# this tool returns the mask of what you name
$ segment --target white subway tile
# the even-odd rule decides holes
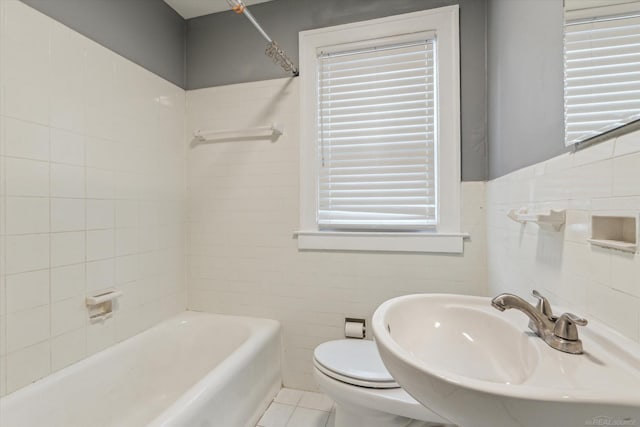
[[[87,200],[87,230],[98,229],[113,228],[115,224],[115,202],[112,200]]]
[[[3,86],[4,113],[9,116],[47,125],[49,121],[49,99],[48,78],[50,67],[49,49],[51,20],[40,13],[20,2],[10,1],[5,3],[5,14],[3,23],[5,26],[3,50],[3,78],[12,83]]]
[[[614,154],[616,157],[628,154],[636,153],[636,152],[640,151],[640,132],[635,131],[621,136],[616,139],[615,144],[615,150]]]
[[[116,218],[115,219],[116,227],[120,228],[125,227],[136,227],[138,224],[138,202],[134,200],[117,200],[116,203],[115,214]]]
[[[117,149],[116,156],[117,160],[116,167],[118,171],[123,172],[135,173],[139,168],[140,162],[145,158],[144,153],[131,144],[127,143],[117,144],[116,151]]]
[[[16,234],[33,234],[49,232],[49,198],[39,198],[7,197],[5,201],[5,233],[9,235]]]
[[[86,291],[88,295],[93,295],[96,291],[112,287],[114,284],[115,264],[113,259],[108,259],[99,261],[89,262],[86,265]]]
[[[115,322],[113,318],[102,321],[95,322],[89,324],[86,331],[87,335],[87,354],[93,354],[105,349],[116,343],[115,336]]]
[[[53,337],[81,328],[85,325],[88,314],[84,295],[78,295],[73,297],[55,302],[51,307],[51,333]]]
[[[626,197],[620,197],[598,198],[593,199],[591,203],[591,211],[602,211],[606,212],[617,211],[636,211],[640,210],[640,196],[628,196]]]
[[[610,249],[606,249],[591,245],[589,252],[587,272],[589,272],[589,277],[604,286],[611,286],[611,255],[612,251]]]
[[[119,306],[117,315],[114,319],[115,323],[115,338],[118,342],[128,338],[140,332],[145,328],[145,322],[149,321],[143,317],[145,317],[144,311],[137,307],[130,309],[124,309],[124,303],[121,307]]]
[[[49,234],[34,234],[32,235],[6,236],[5,239],[6,250],[5,259],[5,268],[6,274],[11,274],[42,269],[49,268],[49,256],[50,252],[49,245]]]
[[[589,211],[571,210],[567,210],[566,213],[565,236],[565,240],[580,243],[585,243],[587,239],[591,237],[590,233],[591,225],[591,217]]]
[[[5,157],[0,154],[0,202],[1,203],[0,208],[3,208],[4,198],[3,196],[6,194],[6,172]],[[3,143],[2,132],[0,132],[0,153],[2,152],[3,147]],[[4,225],[0,220],[0,234],[4,234]],[[1,127],[3,118],[0,114],[0,125]]]
[[[106,199],[113,199],[115,190],[114,181],[114,172],[106,170],[88,168],[86,169],[87,189],[87,198]]]
[[[7,314],[7,349],[8,353],[13,352],[48,339],[50,335],[50,305],[46,305],[13,313]]]
[[[104,230],[95,230],[87,231],[86,238],[87,236],[87,261],[93,261],[108,258],[112,258],[115,254],[114,242],[115,234],[114,229],[106,229]]]
[[[138,242],[138,228],[118,228],[116,231],[116,255],[119,256],[132,254],[138,252],[139,245]]]
[[[84,128],[84,104],[82,88],[85,51],[86,51],[85,39],[69,28],[53,20],[51,31],[51,72],[49,81],[51,94],[50,109],[50,122],[53,127],[82,132]]]
[[[115,178],[115,187],[116,197],[119,199],[136,199],[142,196],[149,197],[152,195],[148,193],[145,193],[141,186],[142,176],[134,173],[118,172]]]
[[[139,278],[139,260],[137,255],[131,255],[127,256],[123,256],[116,258],[116,283],[118,284],[127,283],[135,280]]]
[[[86,141],[86,166],[96,168],[112,170],[115,168],[116,160],[116,151],[119,144],[112,141],[94,137],[88,137]]]
[[[143,226],[138,229],[139,233],[139,238],[138,242],[140,251],[150,251],[155,250],[159,248],[159,226]]]
[[[588,282],[587,306],[589,313],[597,318],[604,323],[615,329],[624,335],[636,341],[639,339],[638,320],[640,313],[638,310],[638,298],[629,295],[599,284],[595,282]]]
[[[3,319],[6,312],[6,277],[3,273],[0,277],[0,319]],[[3,236],[0,236],[0,248],[4,249],[3,245],[2,245],[4,238]],[[0,261],[0,265],[2,265],[4,272],[4,262]],[[2,325],[5,323],[0,324],[0,329],[2,329]]]
[[[5,158],[5,176],[6,194],[10,196],[32,196],[49,197],[49,163],[45,162],[26,159],[12,158]]]
[[[51,232],[76,231],[85,230],[86,225],[85,220],[85,199],[56,198],[51,198]]]
[[[74,133],[63,129],[51,128],[50,132],[51,148],[51,160],[52,162],[76,165],[80,166],[84,165],[85,148],[84,145],[84,137],[80,134]]]
[[[605,160],[571,169],[568,182],[558,182],[557,185],[571,188],[571,199],[579,199],[599,197],[608,197],[612,195],[613,175],[613,164],[611,160]]]
[[[6,381],[7,372],[6,361],[6,356],[0,356],[0,397],[1,397],[7,394]]]
[[[85,328],[81,328],[74,331],[69,332],[53,338],[51,341],[51,355],[52,371],[57,371],[78,361],[85,357],[86,351],[86,332]]]
[[[85,109],[85,131],[87,135],[109,139],[113,139],[115,134],[114,127],[114,111],[116,107],[114,103],[114,80],[115,76],[114,63],[115,54],[90,41],[87,45],[87,50],[83,82],[83,89]]]
[[[49,270],[42,270],[6,276],[6,295],[7,313],[12,313],[49,304],[50,297],[49,274]]]
[[[6,331],[6,316],[4,315],[0,315],[0,357],[1,357],[5,356],[7,352]]]
[[[55,197],[80,198],[85,198],[85,172],[84,167],[61,164],[51,164],[51,196]]]
[[[550,159],[544,162],[545,166],[545,173],[547,174],[570,169],[574,166],[573,162],[575,157],[570,153],[566,153]],[[517,172],[517,170],[514,174],[510,174],[509,177],[514,177]],[[534,171],[536,167],[534,164]]]
[[[640,153],[627,156],[620,157],[613,159],[613,196],[636,196],[640,195],[640,168],[638,167],[640,164]]]
[[[595,162],[609,159],[613,157],[615,141],[614,139],[596,144],[586,149],[580,150],[572,154],[574,158],[573,162],[573,166],[576,167]]]
[[[526,183],[515,181],[515,174],[510,174],[487,184],[488,249],[489,295],[505,291],[521,294],[529,293],[530,283],[541,283],[554,302],[561,303],[577,313],[599,320],[634,340],[640,339],[640,302],[637,278],[639,274],[637,256],[595,247],[585,243],[589,236],[590,215],[594,212],[636,213],[640,208],[640,190],[636,190],[638,180],[635,176],[640,165],[640,155],[635,154],[636,139],[640,132],[616,140],[614,155],[621,156],[607,161],[612,144],[601,144],[585,149],[574,156],[574,163],[579,166],[571,171],[570,178],[563,184],[571,193],[562,253],[558,258],[561,262],[559,271],[553,260],[554,254],[549,255],[545,245],[540,253],[540,244],[547,241],[537,234],[518,234],[504,216],[503,203],[514,203],[509,197],[505,197],[502,187],[507,184],[525,187]],[[543,205],[547,207],[562,206],[562,199]],[[532,252],[523,249],[532,244],[536,249]],[[513,239],[520,241],[518,245],[508,244]],[[540,206],[540,199],[534,197],[533,202]]]
[[[85,287],[85,267],[84,262],[80,264],[72,265],[54,268],[51,269],[51,301],[54,302],[69,298],[78,295],[84,295]]]
[[[147,277],[139,284],[136,280],[140,276],[138,214],[138,198],[155,201],[151,205],[156,213],[156,236],[153,247],[174,248],[184,239],[183,217],[174,215],[172,205],[183,205],[186,191],[185,173],[184,116],[185,92],[18,1],[2,2],[2,18],[2,100],[0,122],[0,265],[0,381],[0,395],[11,392],[35,380],[132,335],[185,308],[184,248],[168,250],[144,257]],[[121,280],[129,298],[116,306],[115,320],[101,325],[87,325],[84,297],[114,285]],[[116,85],[116,71],[128,67],[136,73],[126,88],[120,79]],[[172,107],[161,108],[152,99],[170,90]],[[159,294],[157,304],[141,309],[144,294]],[[118,252],[129,254],[115,259],[115,227],[119,227]]]
[[[29,347],[23,348],[15,352],[8,354],[6,363],[7,367],[6,382],[7,380],[7,392],[10,393],[35,381],[47,375],[51,372],[51,363],[50,365],[51,352],[50,343],[47,341]]]
[[[7,117],[4,121],[5,140],[4,143],[4,155],[11,157],[18,157],[36,160],[49,161],[49,127],[14,119]]]
[[[85,261],[85,232],[64,232],[62,233],[55,233],[51,234],[51,266],[55,267],[67,265],[77,264]]]
[[[640,256],[636,254],[630,254],[619,252],[615,252],[611,254],[612,272],[612,277],[611,286],[613,288],[640,298]]]

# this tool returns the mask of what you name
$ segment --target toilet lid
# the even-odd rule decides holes
[[[322,372],[334,378],[347,383],[362,386],[380,388],[398,388],[399,386],[395,381],[384,365],[374,342],[369,340],[345,339],[326,342],[315,348],[314,355],[315,364]]]

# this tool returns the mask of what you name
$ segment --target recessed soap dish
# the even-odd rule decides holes
[[[124,294],[120,291],[115,289],[109,289],[97,295],[87,296],[85,300],[89,313],[89,318],[91,322],[102,321],[112,317],[114,307],[113,302]]]
[[[636,253],[638,248],[638,216],[610,215],[592,215],[591,222],[592,237],[588,241],[593,245],[632,253]]]

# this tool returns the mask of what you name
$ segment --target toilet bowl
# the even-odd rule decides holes
[[[315,348],[314,355],[314,377],[319,388],[336,402],[335,427],[405,427],[409,425],[440,426],[450,425],[449,421],[437,415],[416,401],[398,385],[383,364],[374,342],[366,340],[343,339],[324,343]],[[420,424],[416,420],[425,422]]]

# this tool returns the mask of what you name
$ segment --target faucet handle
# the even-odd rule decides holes
[[[571,313],[563,313],[558,319],[554,328],[554,335],[560,338],[570,341],[578,341],[578,330],[576,325],[582,326],[586,326],[588,323],[587,319],[582,318]]]
[[[538,299],[536,307],[541,314],[545,316],[550,320],[554,321],[558,318],[553,315],[551,306],[547,298],[546,298],[536,290],[532,290],[532,295]]]

